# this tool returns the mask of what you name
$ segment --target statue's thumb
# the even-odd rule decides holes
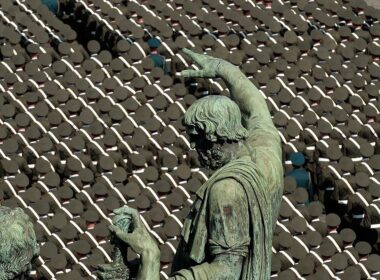
[[[123,241],[130,245],[133,245],[133,241],[134,237],[133,239],[134,234],[132,233],[123,233],[123,235],[119,237],[122,238]]]
[[[117,226],[113,225],[109,225],[108,227],[111,232],[117,234],[117,233],[119,229]]]
[[[111,225],[108,227],[110,231],[116,235],[116,236],[122,240],[125,240],[125,236],[126,234],[116,226],[112,225]]]

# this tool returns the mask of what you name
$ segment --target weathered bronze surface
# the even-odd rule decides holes
[[[125,243],[116,236],[112,236],[115,237],[110,241],[115,244],[115,252],[113,257],[114,261],[110,264],[99,265],[97,273],[99,279],[104,280],[122,280],[129,279],[129,269],[126,264],[127,247]],[[115,210],[116,215],[111,222],[125,233],[129,233],[131,217],[127,215],[122,215],[123,213],[121,212],[123,208],[120,208]]]
[[[33,224],[28,216],[23,212],[21,208],[10,209],[10,208],[4,206],[0,206],[0,280],[23,279],[23,278],[31,268],[31,261],[39,255],[39,248],[33,226]]]
[[[222,78],[230,90],[231,99],[224,96],[207,96],[196,101],[185,114],[184,121],[193,146],[198,152],[203,165],[216,170],[212,177],[197,191],[197,198],[184,224],[179,245],[174,259],[171,279],[227,279],[262,280],[270,278],[272,236],[280,205],[283,185],[283,174],[280,137],[272,121],[265,101],[258,89],[250,82],[238,68],[223,60],[200,54],[184,49],[183,51],[202,69],[198,70],[185,70],[180,73],[185,77]],[[127,243],[142,259],[137,279],[159,279],[160,253],[156,243],[151,237],[140,219],[137,211],[124,206],[116,214],[130,217],[134,228],[131,233],[127,233],[115,225],[110,227],[119,239]]]

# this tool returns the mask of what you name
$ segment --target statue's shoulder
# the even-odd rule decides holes
[[[245,197],[245,193],[243,188],[239,182],[232,178],[227,178],[219,180],[212,185],[210,191],[210,198],[212,199],[223,200],[230,200],[232,201],[242,199],[240,198]]]
[[[246,165],[252,165],[256,164],[254,162],[248,153],[246,154],[242,154],[237,158],[232,160],[224,166],[221,168],[220,173],[224,173],[227,172],[241,168],[245,168]]]
[[[257,168],[257,164],[249,154],[245,155],[243,155],[240,157],[230,162],[227,170],[229,171],[238,172],[245,172],[247,171],[252,172],[252,170],[256,170]]]

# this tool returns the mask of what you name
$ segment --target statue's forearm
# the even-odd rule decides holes
[[[156,250],[152,250],[141,255],[141,262],[138,273],[137,278],[137,280],[159,280],[160,278],[160,252]]]
[[[222,63],[219,68],[218,71],[219,76],[225,81],[230,91],[231,99],[235,101],[239,107],[247,123],[246,124],[248,130],[250,130],[258,119],[262,121],[267,121],[272,124],[270,113],[265,100],[259,91],[255,86],[239,69],[239,68],[229,63]]]

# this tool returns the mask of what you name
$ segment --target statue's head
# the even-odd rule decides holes
[[[247,137],[248,133],[246,129],[242,126],[241,112],[237,104],[228,97],[216,95],[211,95],[202,98],[194,102],[186,112],[183,121],[189,135],[192,148],[196,148],[200,157],[201,164],[212,169],[217,169],[229,162],[232,156],[231,149],[233,145]]]
[[[29,217],[25,214],[21,208],[10,209],[9,207],[0,206],[0,280],[11,279],[21,279],[30,269],[32,260],[38,256],[39,252],[39,248],[34,230],[33,225]]]

